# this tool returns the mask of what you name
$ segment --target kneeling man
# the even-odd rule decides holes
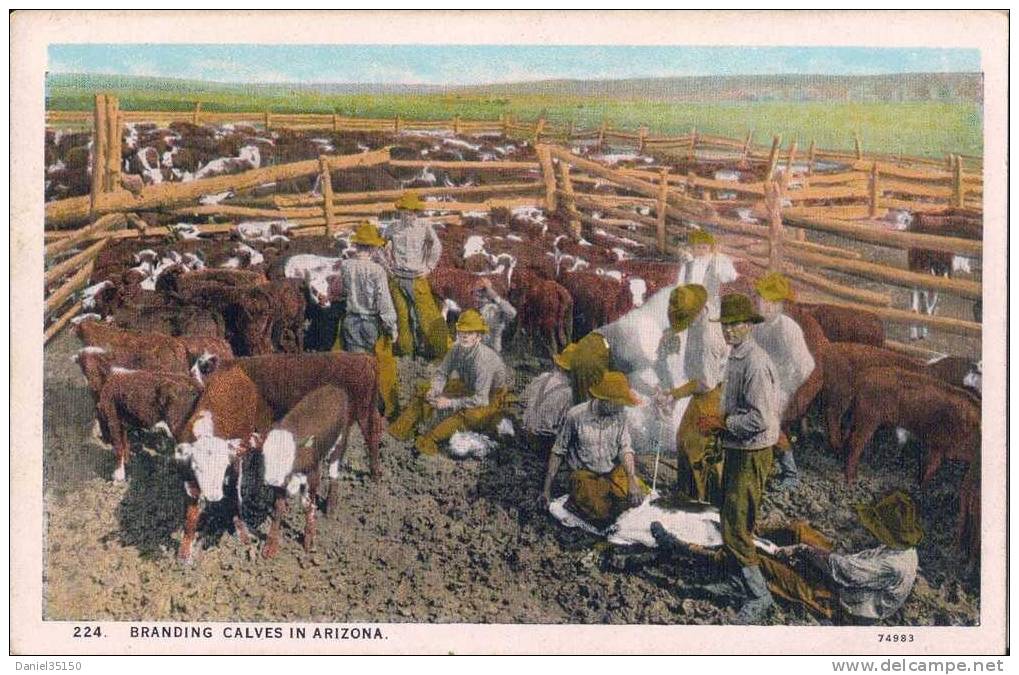
[[[569,497],[566,507],[598,528],[602,528],[614,521],[627,507],[640,505],[646,490],[636,476],[634,454],[623,408],[639,404],[623,373],[609,371],[589,390],[592,400],[570,408],[550,455],[541,501],[546,509],[551,499],[552,483],[564,456],[571,471]]]

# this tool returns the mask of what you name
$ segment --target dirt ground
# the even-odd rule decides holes
[[[600,623],[715,624],[731,621],[735,610],[688,597],[675,580],[704,581],[702,571],[645,550],[613,549],[587,534],[563,528],[536,506],[545,460],[529,449],[506,443],[483,460],[416,459],[410,445],[385,437],[382,449],[384,476],[378,483],[369,480],[361,437],[355,433],[342,475],[341,508],[337,516],[320,519],[317,551],[307,555],[299,543],[304,519],[294,507],[287,519],[280,556],[265,562],[256,551],[268,528],[269,492],[257,485],[258,466],[246,471],[244,515],[259,542],[244,548],[212,508],[193,567],[181,566],[174,557],[183,521],[183,488],[178,473],[168,458],[137,453],[129,465],[127,483],[112,484],[113,455],[91,438],[94,406],[72,354],[82,345],[66,330],[46,347],[44,428],[45,532],[44,550],[45,618],[53,620],[187,620],[482,623]],[[762,512],[769,522],[804,517],[835,540],[839,550],[852,551],[875,544],[856,520],[852,505],[896,487],[908,490],[919,504],[927,536],[919,548],[920,574],[911,597],[887,625],[971,625],[979,622],[979,578],[961,576],[963,566],[952,545],[963,466],[949,463],[923,491],[916,486],[920,450],[911,443],[899,451],[890,433],[866,453],[856,485],[846,486],[839,463],[810,435],[798,445],[802,487],[788,496],[769,492]],[[770,618],[773,624],[801,625],[820,622],[799,607],[782,603]],[[518,389],[544,366],[528,357],[510,354]],[[402,359],[401,376],[404,401],[423,366]],[[651,458],[642,458],[646,476]]]

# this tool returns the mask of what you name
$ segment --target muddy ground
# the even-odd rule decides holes
[[[175,467],[163,456],[134,455],[126,483],[112,484],[113,454],[91,438],[94,406],[72,355],[82,345],[66,330],[46,347],[44,472],[45,476],[44,615],[52,620],[185,620],[527,623],[617,623],[710,624],[732,621],[734,610],[684,596],[673,580],[703,581],[702,574],[687,564],[604,545],[590,535],[562,528],[535,505],[544,471],[544,458],[524,447],[505,444],[482,461],[414,457],[410,445],[385,437],[382,452],[385,475],[378,483],[369,480],[361,437],[355,433],[342,475],[341,510],[335,517],[320,518],[317,551],[307,555],[299,543],[304,518],[295,507],[288,517],[281,554],[270,562],[257,555],[257,543],[244,548],[213,509],[192,568],[174,560],[183,520],[183,491]],[[970,625],[979,622],[979,578],[959,576],[963,567],[952,545],[962,467],[949,463],[924,491],[916,487],[920,451],[912,443],[899,451],[890,435],[879,439],[865,456],[857,483],[849,488],[842,479],[840,463],[811,435],[797,447],[803,485],[789,496],[768,495],[763,514],[770,520],[806,518],[848,551],[874,545],[866,531],[856,523],[852,505],[896,487],[909,489],[921,508],[927,536],[919,549],[921,572],[911,597],[888,625]],[[269,493],[257,485],[258,467],[252,467],[245,490],[245,517],[260,542],[268,528]],[[818,624],[818,620],[798,607],[783,603],[770,619],[773,624]],[[519,388],[544,366],[530,358],[509,354]],[[424,370],[403,358],[401,375],[405,399],[413,376]]]

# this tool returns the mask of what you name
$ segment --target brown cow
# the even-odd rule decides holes
[[[276,354],[237,359],[219,368],[208,378],[206,389],[185,429],[184,437],[196,442],[178,444],[178,458],[189,462],[198,484],[190,482],[187,487],[189,498],[180,558],[189,560],[201,510],[198,499],[203,496],[212,502],[222,499],[226,471],[232,465],[241,468],[238,460],[249,441],[252,433],[265,433],[273,419],[282,418],[310,392],[322,386],[331,385],[343,389],[349,398],[348,423],[357,422],[367,445],[372,476],[377,479],[382,475],[378,451],[384,424],[378,406],[378,364],[374,357],[364,354],[330,353]],[[246,539],[246,527],[238,515],[234,519],[240,538]]]
[[[329,462],[329,488],[326,506],[327,514],[335,509],[337,486],[335,482],[346,446],[350,423],[348,398],[345,390],[328,384],[308,393],[267,435],[261,446],[263,461],[263,476],[266,483],[275,489],[274,512],[266,544],[262,552],[264,557],[271,558],[278,552],[281,521],[287,506],[288,492],[294,494],[303,481],[307,489],[304,499],[306,518],[304,549],[310,551],[313,547],[316,530],[315,526],[322,460]]]
[[[926,483],[935,473],[945,459],[973,462],[980,456],[980,405],[968,392],[946,385],[940,381],[922,374],[895,367],[866,368],[857,377],[856,394],[851,407],[851,420],[845,444],[845,471],[848,482],[855,480],[859,460],[865,446],[880,426],[889,425],[905,429],[924,441],[928,449],[919,483]]]
[[[189,376],[175,373],[113,369],[106,378],[98,397],[97,416],[103,435],[112,444],[117,460],[117,467],[113,475],[113,481],[123,481],[125,477],[125,466],[129,456],[129,444],[126,431],[126,423],[141,428],[150,429],[164,423],[170,437],[178,438],[201,392],[201,385]]]

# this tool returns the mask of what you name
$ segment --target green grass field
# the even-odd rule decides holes
[[[635,129],[645,123],[653,135],[674,135],[696,130],[741,139],[751,129],[755,130],[755,143],[768,144],[772,134],[782,134],[784,144],[796,137],[802,149],[813,139],[819,148],[838,150],[853,148],[852,132],[858,132],[865,152],[901,153],[905,155],[941,157],[948,153],[982,155],[982,110],[980,104],[936,102],[829,103],[784,101],[733,103],[674,103],[654,101],[584,98],[565,98],[537,95],[475,96],[466,94],[364,95],[347,94],[327,95],[281,87],[270,90],[232,86],[209,89],[177,85],[172,87],[132,88],[104,90],[119,97],[122,110],[190,110],[199,99],[205,111],[262,111],[268,109],[276,113],[335,113],[363,117],[402,117],[406,119],[448,119],[458,113],[465,119],[498,119],[502,113],[516,115],[519,120],[533,120],[543,115],[555,126],[572,120],[578,128],[598,126],[604,118],[615,129]],[[56,110],[91,110],[93,92],[66,86],[49,87],[46,107]]]

